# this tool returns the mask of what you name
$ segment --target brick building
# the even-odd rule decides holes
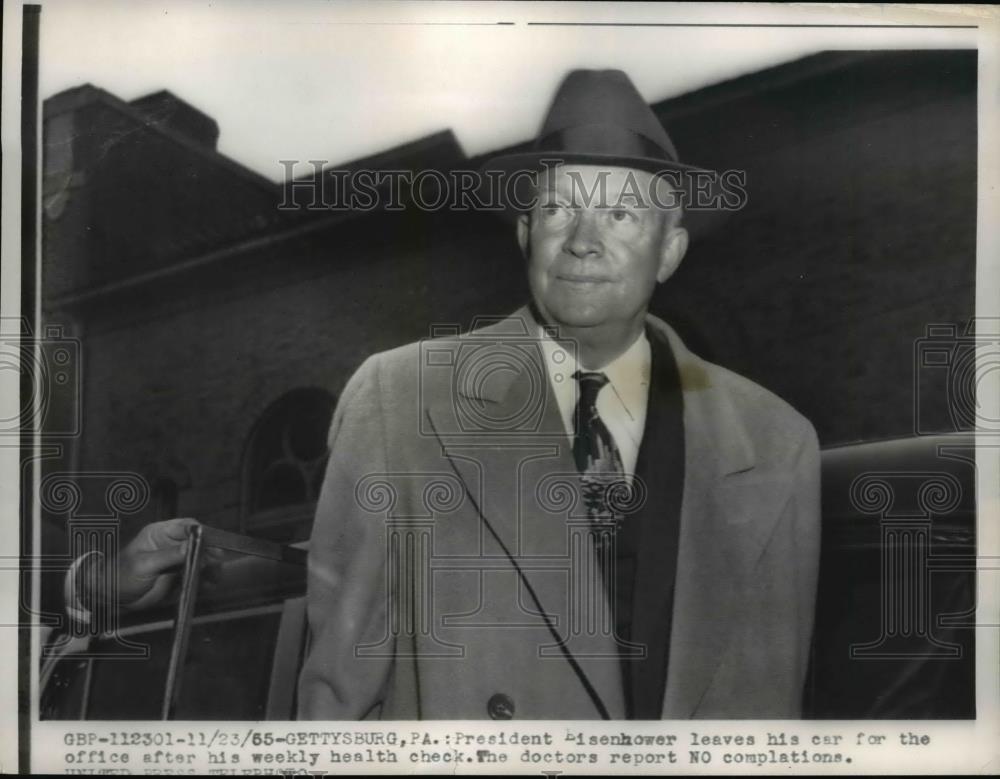
[[[219,128],[211,118],[166,91],[127,103],[88,84],[49,98],[44,107],[43,318],[81,342],[80,385],[55,390],[54,405],[73,406],[82,428],[44,470],[139,474],[152,488],[151,501],[128,520],[130,531],[152,518],[186,514],[222,528],[283,539],[306,537],[321,472],[326,422],[344,381],[367,354],[426,336],[435,322],[468,326],[476,316],[507,314],[527,298],[522,266],[510,226],[493,216],[466,212],[335,212],[278,209],[284,190],[215,151]],[[915,344],[930,323],[954,323],[961,333],[974,312],[976,209],[976,52],[826,52],[663,101],[654,106],[685,159],[717,170],[746,169],[749,202],[741,212],[700,219],[688,258],[654,299],[653,310],[674,324],[696,352],[770,387],[814,421],[824,445],[913,434]],[[475,167],[448,130],[342,167],[385,169]],[[919,409],[933,428],[953,429],[941,392]],[[49,551],[64,550],[64,517],[48,512],[44,532]]]

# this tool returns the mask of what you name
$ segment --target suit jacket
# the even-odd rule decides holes
[[[349,380],[334,415],[329,438],[331,453],[310,544],[308,610],[311,640],[299,685],[299,717],[313,719],[478,719],[482,718],[575,719],[624,717],[621,667],[578,505],[570,487],[578,474],[526,308],[464,336],[425,341],[373,356]],[[783,401],[758,385],[690,353],[670,326],[650,315],[647,331],[670,346],[676,361],[682,390],[685,468],[663,718],[798,718],[812,630],[819,550],[819,451],[813,426]]]

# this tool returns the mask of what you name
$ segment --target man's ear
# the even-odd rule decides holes
[[[528,214],[520,214],[517,219],[517,240],[524,257],[528,257],[528,245],[530,234],[530,218]]]
[[[666,281],[677,269],[687,250],[689,243],[689,236],[687,230],[682,227],[671,227],[665,231],[660,252],[660,263],[656,278],[659,283]]]

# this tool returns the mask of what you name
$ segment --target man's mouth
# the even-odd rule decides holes
[[[605,276],[585,274],[561,273],[555,277],[561,281],[577,284],[596,284],[609,283],[613,280]]]

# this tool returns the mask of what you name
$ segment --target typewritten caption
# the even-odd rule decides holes
[[[880,723],[856,723],[816,726],[760,726],[744,723],[700,729],[693,724],[644,723],[609,729],[609,723],[530,724],[500,727],[470,723],[426,727],[421,723],[345,727],[339,724],[178,724],[167,727],[119,724],[103,727],[40,723],[46,749],[37,751],[32,770],[81,775],[96,774],[334,775],[348,771],[434,773],[578,773],[613,769],[617,772],[666,773],[765,771],[786,768],[847,774],[878,766],[889,754],[911,756],[916,764],[934,749],[935,738],[915,724],[885,727]]]

